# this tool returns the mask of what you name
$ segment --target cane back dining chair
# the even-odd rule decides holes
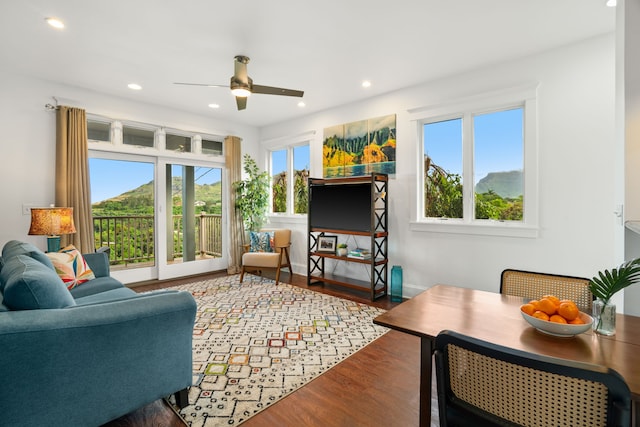
[[[242,283],[245,272],[249,271],[261,274],[263,270],[276,270],[276,275],[275,279],[276,285],[279,283],[280,273],[282,268],[288,268],[290,273],[292,273],[289,252],[291,237],[291,229],[275,229],[273,230],[262,230],[257,233],[251,232],[250,238],[252,243],[243,245],[242,265],[241,269],[240,282]]]
[[[450,331],[443,331],[436,337],[435,352],[438,404],[441,426],[584,426],[629,426],[631,419],[631,393],[623,378],[614,370],[601,366],[576,362],[534,354],[501,346]]]
[[[577,277],[509,269],[502,271],[500,290],[501,294],[519,296],[531,299],[537,299],[544,295],[554,295],[561,299],[568,299],[573,300],[581,311],[591,313],[593,296],[589,289],[589,279]]]

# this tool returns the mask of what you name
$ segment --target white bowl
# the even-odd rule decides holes
[[[523,318],[530,324],[540,332],[550,335],[562,337],[571,337],[585,332],[591,328],[593,322],[593,318],[585,313],[581,312],[578,314],[584,322],[584,324],[577,324],[579,325],[557,323],[544,320],[531,316],[521,311]]]

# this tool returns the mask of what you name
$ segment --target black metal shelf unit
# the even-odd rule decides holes
[[[308,285],[327,283],[368,292],[372,301],[387,294],[388,272],[388,178],[386,174],[374,173],[370,175],[345,178],[309,178],[308,243]],[[370,239],[369,246],[371,257],[367,259],[360,259],[347,256],[340,256],[333,252],[319,251],[318,238],[328,233],[349,236],[365,236]],[[368,268],[369,276],[368,280],[361,280],[341,275],[336,275],[328,271],[327,260],[363,264]],[[324,202],[330,199],[332,192],[340,196],[335,199],[336,205],[328,206]],[[351,212],[341,209],[340,202],[351,202]],[[342,186],[338,188],[327,188],[327,186]],[[368,190],[369,197],[362,193]],[[356,218],[352,213],[357,211]],[[359,202],[360,206],[352,205]],[[352,217],[345,220],[348,215]]]

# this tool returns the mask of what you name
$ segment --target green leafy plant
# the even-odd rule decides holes
[[[589,283],[589,288],[593,295],[600,300],[606,305],[614,294],[623,289],[631,285],[640,281],[640,258],[627,262],[618,267],[611,270],[605,270],[598,273],[598,276],[592,278]]]
[[[339,243],[337,246],[337,248],[346,248],[349,246],[345,243]]]
[[[267,172],[260,172],[256,162],[250,155],[244,154],[244,171],[248,176],[246,179],[232,183],[237,193],[235,207],[240,211],[243,221],[245,229],[251,231],[258,231],[261,227],[265,220],[268,207],[269,195],[269,177]]]

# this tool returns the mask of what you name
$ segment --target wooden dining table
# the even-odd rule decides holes
[[[450,330],[507,347],[564,359],[601,365],[614,369],[624,378],[631,391],[633,404],[633,425],[638,426],[637,408],[640,401],[640,317],[618,314],[616,318],[616,335],[604,336],[591,331],[571,337],[556,337],[538,331],[522,318],[519,308],[524,298],[447,285],[436,285],[375,318],[373,323],[420,337],[421,347],[420,388],[420,426],[426,427],[430,425],[431,407],[432,361],[435,337],[442,331]]]

